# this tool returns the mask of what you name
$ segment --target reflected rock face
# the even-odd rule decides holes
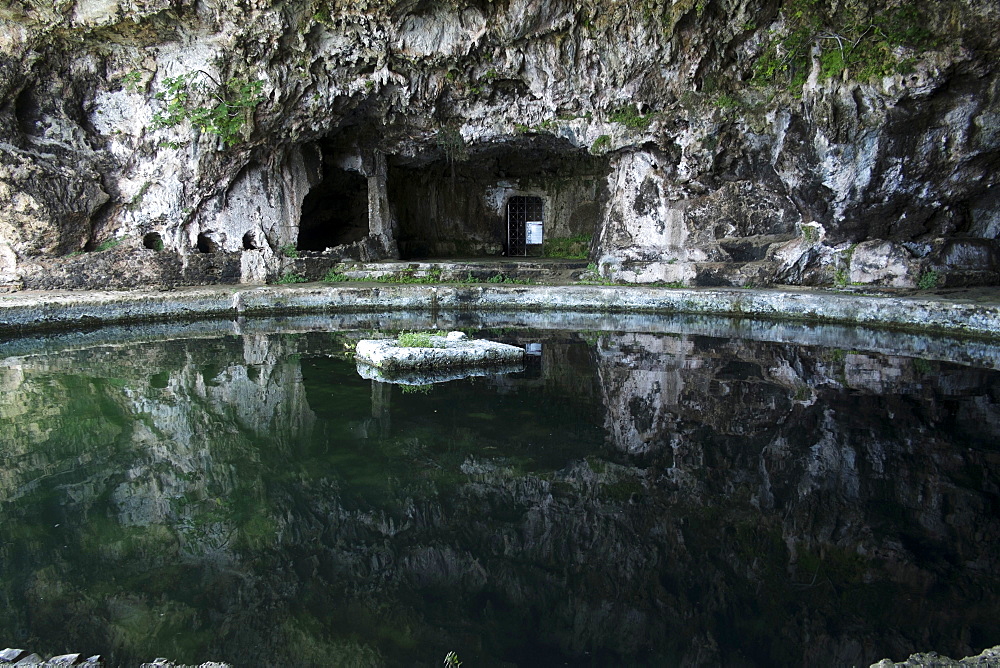
[[[162,656],[197,661],[383,664],[438,662],[451,649],[471,663],[589,662],[671,665],[858,665],[931,647],[949,655],[973,655],[1000,638],[1000,561],[994,549],[1000,539],[1000,377],[992,370],[828,346],[802,346],[688,333],[505,334],[511,343],[542,342],[522,372],[412,388],[363,380],[343,354],[359,334],[259,331],[232,337],[134,343],[6,357],[0,364],[0,501],[0,598],[0,635],[10,644],[36,638],[58,650],[65,644],[126,663]]]

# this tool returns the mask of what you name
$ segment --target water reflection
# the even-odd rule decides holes
[[[226,660],[236,663],[431,665],[454,649],[467,664],[861,665],[923,649],[964,656],[1000,642],[998,556],[1000,473],[1000,386],[988,344],[922,346],[930,358],[887,355],[892,337],[868,343],[852,329],[838,346],[834,328],[801,328],[794,337],[808,346],[779,343],[790,331],[718,320],[586,320],[571,330],[530,331],[462,314],[445,324],[421,315],[348,323],[355,329],[402,327],[474,328],[510,343],[542,342],[541,354],[521,373],[405,388],[360,378],[348,353],[361,331],[330,332],[330,319],[185,325],[175,340],[135,341],[136,332],[96,331],[64,339],[55,353],[25,339],[0,348],[0,641],[43,651],[98,651],[126,664],[165,655],[183,661]]]

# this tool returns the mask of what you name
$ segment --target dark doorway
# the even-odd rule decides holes
[[[529,248],[533,246],[541,247],[543,228],[543,200],[537,197],[514,196],[507,203],[507,241],[508,255],[513,256],[519,255],[523,256],[528,255]]]
[[[369,234],[368,191],[367,178],[356,172],[348,171],[332,165],[325,165],[323,180],[311,189],[303,201],[297,248],[306,251],[322,251],[329,248],[362,240]]]
[[[217,237],[214,231],[209,230],[198,235],[196,243],[197,248],[200,253],[214,253],[221,250]]]

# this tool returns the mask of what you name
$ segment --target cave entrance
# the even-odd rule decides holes
[[[506,142],[493,142],[467,147],[467,154],[454,170],[445,154],[428,152],[412,156],[397,155],[388,160],[388,196],[396,223],[398,247],[401,259],[522,257],[543,255],[543,245],[592,237],[599,225],[607,198],[608,159],[553,136],[525,136]]]
[[[363,240],[369,235],[368,190],[368,179],[359,173],[341,168],[335,165],[324,164],[322,181],[312,188],[303,201],[297,246],[300,251],[323,251],[330,248]]]
[[[510,197],[507,206],[507,240],[508,256],[527,256],[529,247],[540,248],[543,242],[543,220],[544,206],[541,197],[520,196]]]

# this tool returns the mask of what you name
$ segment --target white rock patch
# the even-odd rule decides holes
[[[357,360],[383,370],[406,370],[499,365],[523,361],[524,353],[523,348],[491,341],[466,339],[461,333],[453,332],[447,336],[430,336],[430,342],[435,347],[414,347],[400,346],[397,340],[390,339],[374,340],[363,340],[358,342],[355,356]]]

